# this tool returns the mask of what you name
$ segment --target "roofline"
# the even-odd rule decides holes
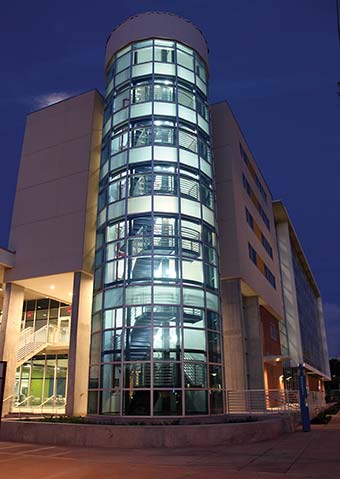
[[[7,268],[11,268],[14,266],[15,256],[15,252],[10,250],[6,248],[0,247],[0,266],[6,267]]]
[[[272,200],[273,208],[274,220],[276,224],[284,222],[288,222],[290,236],[297,252],[299,258],[302,264],[304,270],[310,282],[317,297],[321,297],[320,291],[312,271],[297,235],[291,219],[285,206],[282,200]],[[283,218],[283,222],[279,217],[280,214]]]
[[[96,88],[88,90],[87,90],[83,92],[73,95],[58,101],[49,105],[47,105],[36,110],[30,112],[25,116],[28,116],[39,112],[46,109],[54,106],[83,95],[87,94],[91,92],[96,92],[102,99],[104,98],[100,91]]]
[[[149,10],[145,11],[141,11],[141,12],[134,15],[132,15],[128,17],[117,25],[110,33],[107,38],[105,45],[106,46],[110,38],[112,33],[116,30],[123,24],[136,17],[148,14],[163,14],[175,16],[184,20],[188,23],[189,23],[200,32],[206,44],[208,53],[209,53],[209,46],[206,38],[203,32],[200,27],[183,16],[172,12],[166,11],[152,10]]]
[[[225,99],[220,101],[213,103],[210,104],[211,107],[217,105],[221,104],[226,103],[240,132],[245,143],[252,156],[252,159],[256,166],[261,176],[261,177],[265,184],[272,198],[273,198],[273,195],[271,190],[259,166],[248,143],[241,127],[231,107],[229,102]]]

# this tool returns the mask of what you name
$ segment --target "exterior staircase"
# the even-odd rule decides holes
[[[19,367],[31,358],[39,353],[49,345],[59,345],[68,344],[69,337],[68,332],[62,331],[58,327],[50,325],[46,325],[36,331],[31,327],[24,329],[20,334],[17,355],[17,367]]]

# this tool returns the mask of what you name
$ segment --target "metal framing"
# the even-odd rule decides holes
[[[190,124],[190,120],[183,118],[179,112],[180,107],[177,96],[179,81],[179,65],[177,61],[177,44],[174,40],[174,62],[164,62],[168,65],[173,65],[174,74],[157,74],[157,78],[162,77],[164,79],[171,78],[174,85],[174,93],[175,97],[172,101],[176,109],[176,115],[170,119],[174,122],[174,128],[176,143],[167,146],[176,150],[176,162],[163,162],[163,164],[175,166],[178,186],[177,194],[172,194],[177,200],[178,209],[175,213],[162,212],[155,214],[154,202],[155,194],[152,187],[151,200],[151,209],[146,208],[144,213],[128,215],[129,187],[129,155],[134,148],[130,143],[130,136],[132,120],[131,115],[132,105],[130,100],[126,106],[128,113],[124,125],[128,132],[128,146],[125,150],[126,158],[125,165],[119,166],[115,171],[125,171],[126,177],[124,204],[124,217],[118,215],[114,220],[108,217],[109,207],[107,201],[102,211],[98,211],[99,224],[97,231],[98,235],[97,242],[97,257],[99,256],[97,275],[101,286],[94,296],[95,305],[99,294],[102,303],[99,309],[102,323],[104,321],[103,317],[105,292],[121,285],[117,283],[105,286],[103,280],[104,269],[106,262],[104,250],[106,245],[105,231],[107,225],[116,221],[124,221],[127,227],[129,219],[141,216],[149,216],[154,226],[155,216],[175,218],[179,226],[182,220],[181,197],[179,190],[181,173],[187,171],[190,179],[190,171],[195,172],[211,182],[213,192],[213,176],[210,152],[210,179],[207,175],[208,163],[204,168],[204,161],[199,155],[197,150],[195,156],[197,160],[197,166],[183,164],[180,160],[180,153],[183,149],[179,144],[179,124],[188,125],[209,142],[209,135],[199,127],[200,116],[196,107],[194,110],[195,122]],[[150,395],[150,416],[154,416],[153,405],[153,390],[173,391],[178,390],[182,396],[182,406],[181,415],[185,415],[185,397],[186,391],[193,391],[198,389],[186,389],[184,382],[184,343],[183,339],[184,329],[182,313],[184,302],[183,292],[185,287],[190,288],[190,284],[183,282],[182,269],[183,259],[181,246],[177,253],[179,269],[179,277],[176,283],[156,282],[152,274],[148,282],[142,282],[142,286],[149,285],[151,289],[151,301],[152,309],[150,317],[150,331],[153,332],[154,318],[154,305],[159,303],[154,296],[154,286],[163,285],[179,287],[180,301],[176,303],[161,304],[165,306],[181,308],[181,318],[179,330],[181,339],[181,358],[180,362],[181,368],[181,387],[177,389],[170,386],[162,388],[153,386],[153,364],[162,360],[153,359],[152,349],[153,335],[151,335],[150,358],[145,363],[150,365],[150,387],[146,389]],[[209,330],[205,323],[205,349],[206,361],[201,363],[205,365],[206,385],[198,391],[205,391],[207,407],[205,414],[225,412],[223,407],[216,411],[211,411],[209,397],[217,393],[224,403],[223,382],[224,374],[223,369],[222,346],[221,330],[221,325],[218,331]],[[209,388],[209,355],[208,351],[209,339],[214,334],[219,339],[220,361],[211,365],[220,369],[222,379],[218,389]],[[196,61],[200,67],[203,63],[192,49],[183,46],[184,51],[191,51],[193,63],[193,70],[187,70],[188,76],[193,78],[193,82],[181,78],[181,82],[186,83],[191,87],[195,95],[199,94],[207,103],[207,86],[198,78]],[[106,108],[110,108],[111,113],[109,117],[110,127],[105,124],[104,129],[103,148],[107,148],[107,142],[111,142],[113,132],[118,126],[113,127],[113,98],[115,85],[110,83],[114,78],[111,73],[115,65],[111,63],[108,69],[107,83],[110,87],[106,99]],[[211,214],[213,219],[211,224],[204,222],[204,207],[202,200],[199,202],[200,218],[190,217],[187,212],[184,219],[200,225],[201,231],[200,246],[202,250],[202,274],[205,275],[203,248],[203,227],[208,228],[216,233],[216,226],[215,210]],[[135,163],[135,165],[148,163],[151,167],[152,185],[154,184],[155,170],[155,156],[154,152],[155,144],[155,105],[154,96],[152,93],[151,110],[151,115],[144,116],[143,120],[151,120],[151,158],[144,159],[143,163]],[[217,279],[216,289],[210,289],[204,280],[199,284],[192,284],[196,291],[201,291],[204,299],[203,311],[206,317],[209,306],[207,303],[209,295],[213,294],[216,299],[216,311],[218,315],[219,304],[218,283]],[[89,394],[97,393],[96,401],[97,407],[96,411],[90,409],[89,412],[94,414],[101,413],[101,399],[103,391],[101,382],[103,377],[99,372],[100,363],[92,362],[93,368],[97,375],[98,388],[90,388]],[[120,411],[116,411],[116,415],[124,415],[123,400],[123,395],[131,392],[129,388],[124,388],[122,383],[125,370],[124,350],[124,339],[121,338],[120,364],[121,368],[120,389]],[[100,192],[108,188],[108,174],[115,170],[114,165],[115,156],[107,158],[101,163],[101,177]],[[139,76],[138,79],[148,80],[153,93],[155,89],[155,64],[161,65],[165,63],[155,61],[155,40],[149,40],[152,50],[152,61],[146,64],[150,64],[152,69],[143,76]],[[124,85],[129,85],[131,93],[133,78],[133,56],[137,50],[134,43],[130,48],[130,62],[127,68],[115,76],[127,71],[126,80],[121,83],[119,89]],[[121,307],[126,307],[126,301],[125,296],[127,287],[135,287],[128,284],[126,270],[128,260],[126,255],[124,270],[124,278],[122,291],[123,295]],[[151,272],[154,272],[154,242],[152,239],[151,264]],[[103,335],[103,323],[99,331],[92,330],[92,339],[95,334]],[[157,119],[169,120],[169,115],[157,115]],[[120,337],[124,338],[126,328],[124,320]],[[175,241],[181,242],[181,235],[177,236]],[[181,64],[182,76],[186,69]],[[218,279],[218,264],[217,260],[216,270]],[[215,245],[216,260],[217,258],[217,246]],[[140,359],[136,364],[144,362]],[[97,358],[101,353],[97,351]],[[134,304],[130,307],[139,307]],[[143,201],[142,195],[139,201]],[[141,387],[138,391],[144,390]],[[141,44],[141,48],[146,46]],[[153,232],[151,238],[154,238]],[[188,306],[194,308],[194,305]],[[102,336],[100,341],[102,345]]]

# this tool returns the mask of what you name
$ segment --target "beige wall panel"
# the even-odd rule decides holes
[[[12,250],[16,251],[16,266],[7,274],[6,279],[14,281],[26,278],[82,270],[92,273],[95,235],[95,213],[97,206],[98,179],[103,105],[102,97],[95,91],[91,91],[28,115],[13,214],[9,245]]]

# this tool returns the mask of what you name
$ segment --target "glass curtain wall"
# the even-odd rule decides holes
[[[14,408],[18,407],[29,408],[41,407],[43,405],[46,410],[50,408],[65,408],[66,398],[66,389],[68,362],[68,355],[37,355],[25,363],[17,369],[14,398]]]
[[[89,382],[89,413],[140,416],[172,416],[224,413],[223,377],[216,227],[215,222],[215,199],[211,160],[207,94],[207,74],[205,64],[193,50],[177,42],[153,39],[135,43],[118,52],[108,68],[107,75],[98,210],[95,276]]]

